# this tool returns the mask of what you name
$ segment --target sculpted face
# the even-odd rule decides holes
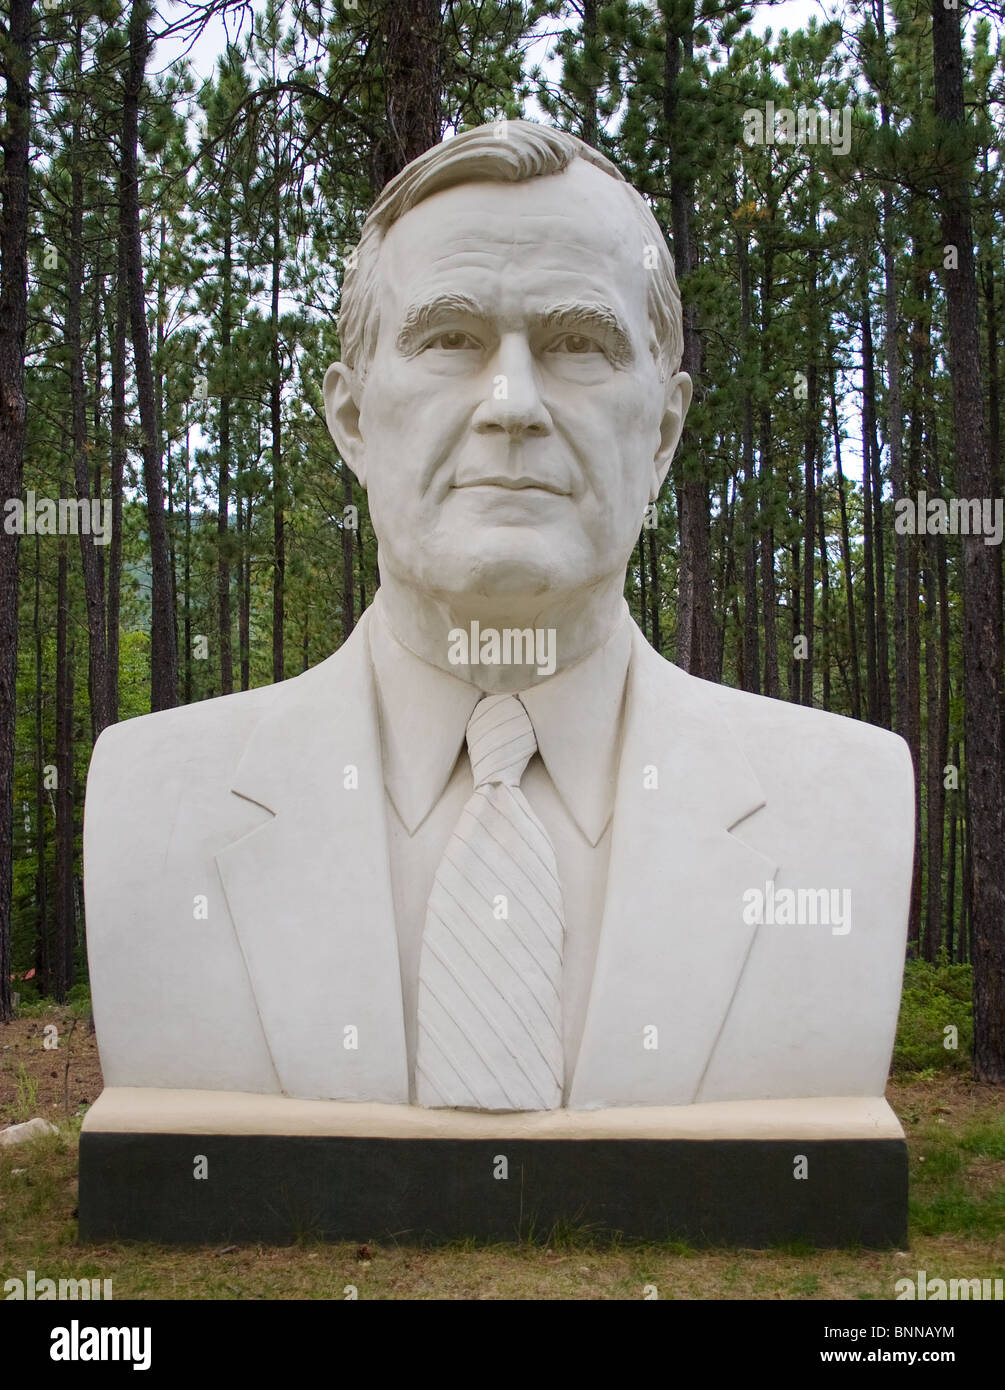
[[[656,496],[672,457],[690,398],[689,377],[660,381],[647,305],[648,276],[639,226],[626,188],[581,160],[562,173],[511,185],[483,181],[442,191],[410,211],[391,228],[380,252],[380,326],[376,350],[361,390],[342,365],[332,370],[325,388],[329,423],[341,452],[367,489],[383,575],[451,605],[501,602],[526,613],[624,574],[647,503]]]

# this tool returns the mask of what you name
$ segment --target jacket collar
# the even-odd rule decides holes
[[[756,928],[742,921],[743,891],[775,876],[776,865],[731,832],[766,803],[761,787],[724,715],[720,687],[692,677],[659,656],[635,628],[604,914],[584,1032],[568,1102],[571,1108],[689,1104],[695,1102],[752,947]]]
[[[284,1092],[295,1096],[407,1103],[409,1094],[399,961],[391,890],[379,741],[368,642],[369,615],[365,615],[338,653],[307,673],[277,687],[271,709],[252,733],[232,783],[232,792],[270,811],[271,819],[218,854],[217,862],[268,1044]]]
[[[272,1057],[284,1091],[295,1096],[407,1103],[409,1096],[400,971],[388,856],[384,782],[367,613],[342,649],[308,673],[277,687],[270,708],[251,736],[232,783],[232,792],[261,806],[270,819],[220,852],[217,862]],[[725,716],[717,687],[691,677],[657,656],[633,623],[621,753],[616,785],[606,901],[588,1012],[568,1103],[575,1108],[638,1104],[688,1104],[696,1098],[757,931],[742,920],[742,891],[774,876],[775,866],[731,832],[765,803],[762,790]],[[658,1047],[643,1046],[649,1025],[656,1026]]]
[[[626,604],[620,622],[606,643],[577,664],[520,693],[535,730],[540,756],[569,814],[592,846],[597,844],[610,820],[613,808],[627,670],[632,646],[632,626]],[[413,654],[392,631],[377,595],[369,638],[379,700],[385,785],[400,819],[411,836],[420,827],[442,794],[464,749],[466,725],[483,691]]]

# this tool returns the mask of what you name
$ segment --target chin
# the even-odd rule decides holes
[[[418,585],[449,601],[479,600],[491,605],[496,602],[538,601],[543,596],[565,590],[568,586],[568,573],[556,564],[554,558],[542,557],[537,546],[533,556],[522,553],[516,548],[507,545],[504,552],[491,553],[491,549],[444,558],[425,575]]]
[[[511,533],[494,544],[489,539],[473,553],[466,557],[467,589],[486,597],[525,596],[534,597],[566,588],[569,576],[554,546],[547,551],[540,536],[535,535],[526,543],[515,543]]]

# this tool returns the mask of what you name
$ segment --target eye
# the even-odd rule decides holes
[[[555,341],[550,347],[549,351],[581,355],[596,353],[601,353],[603,350],[597,342],[584,334],[576,333],[567,333]]]
[[[480,350],[480,343],[471,335],[459,330],[442,332],[425,343],[424,350],[432,349],[445,351]]]

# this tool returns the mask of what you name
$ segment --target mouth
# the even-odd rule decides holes
[[[456,490],[487,489],[517,492],[541,492],[559,496],[570,496],[569,491],[546,481],[528,477],[509,477],[490,475],[472,481],[453,485]]]

